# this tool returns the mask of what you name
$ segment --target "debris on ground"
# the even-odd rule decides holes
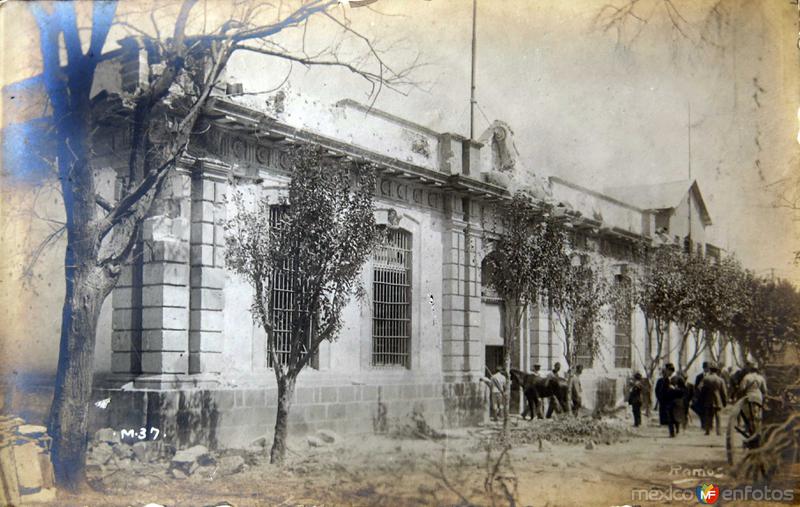
[[[415,409],[410,416],[409,421],[401,425],[400,423],[392,435],[396,438],[427,439],[434,440],[439,440],[447,438],[446,434],[431,427],[427,422],[421,410]]]
[[[511,445],[536,444],[542,442],[574,444],[585,444],[587,449],[592,449],[599,443],[611,444],[617,442],[626,440],[628,436],[632,435],[627,422],[619,419],[596,419],[589,417],[559,417],[550,419],[538,419],[518,425],[509,427],[507,440]],[[500,436],[500,427],[490,430],[482,429],[480,433],[489,440],[497,440]],[[540,450],[545,445],[541,443]]]

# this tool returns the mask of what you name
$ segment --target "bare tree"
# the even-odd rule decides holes
[[[55,394],[48,425],[53,441],[52,456],[58,485],[74,489],[85,485],[84,470],[96,329],[101,305],[116,283],[123,265],[129,261],[140,236],[140,228],[176,161],[185,153],[231,55],[238,50],[257,51],[270,56],[294,60],[307,65],[336,66],[351,70],[374,85],[376,94],[382,86],[398,86],[408,83],[407,72],[394,72],[369,39],[355,30],[345,16],[342,2],[335,0],[308,0],[291,9],[277,7],[274,21],[264,21],[267,5],[257,2],[235,2],[232,16],[215,28],[195,30],[197,0],[182,0],[168,37],[162,37],[154,15],[152,34],[140,29],[139,23],[117,18],[117,2],[94,1],[89,28],[81,26],[75,2],[30,3],[39,31],[43,81],[50,104],[56,142],[55,155],[66,217],[65,294]],[[103,139],[96,133],[98,99],[90,100],[95,76],[111,27],[120,23],[138,34],[131,41],[147,54],[150,65],[147,77],[134,91],[120,95],[130,133],[128,173],[116,201],[98,193],[97,170],[92,161],[93,145]],[[301,57],[270,42],[272,36],[291,29],[304,30],[311,17],[324,17],[363,46],[368,56],[349,61],[333,57],[336,51]],[[350,2],[355,6],[371,2]]]

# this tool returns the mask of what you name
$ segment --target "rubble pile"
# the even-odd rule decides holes
[[[21,418],[6,415],[0,417],[0,485],[0,504],[5,505],[30,504],[40,502],[51,502],[55,500],[55,492],[53,471],[50,459],[51,440],[44,426],[26,424]]]
[[[629,423],[616,419],[597,419],[585,417],[559,417],[557,418],[531,421],[530,423],[520,424],[509,428],[508,439],[512,445],[531,444],[536,444],[541,441],[548,441],[552,443],[581,444],[591,444],[590,448],[599,443],[608,444],[626,440],[632,433],[629,428]]]

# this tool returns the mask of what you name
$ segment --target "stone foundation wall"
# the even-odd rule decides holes
[[[266,435],[271,438],[275,422],[277,388],[253,389],[146,391],[122,391],[114,389],[97,389],[95,399],[112,398],[106,409],[92,406],[92,431],[106,427],[118,430],[147,428],[148,436],[153,434],[150,428],[157,428],[162,439],[178,448],[201,444],[211,448],[247,447],[256,438]],[[408,422],[415,411],[423,414],[427,422],[434,428],[447,428],[475,425],[484,421],[488,405],[487,391],[476,383],[412,384],[313,386],[297,386],[290,414],[290,431],[292,435],[311,434],[320,429],[328,429],[344,434],[390,431]]]

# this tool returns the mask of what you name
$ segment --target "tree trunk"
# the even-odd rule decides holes
[[[504,408],[503,419],[503,435],[507,435],[510,407],[511,379],[510,375],[512,354],[511,356],[511,350],[515,343],[519,328],[519,322],[521,314],[519,305],[514,301],[504,301],[505,317],[504,329],[505,333],[504,339],[503,362],[504,374],[506,378],[506,382],[502,396],[502,400]]]
[[[286,441],[288,434],[288,418],[295,387],[296,376],[291,371],[278,377],[278,401],[273,443],[270,455],[270,462],[274,464],[282,464],[285,458],[286,452]],[[279,368],[279,365],[273,365],[274,368]]]
[[[73,249],[68,246],[66,258],[66,295],[62,312],[62,329],[54,398],[52,404],[48,424],[49,433],[53,440],[51,455],[57,485],[75,491],[85,488],[85,456],[88,438],[89,412],[92,390],[95,334],[101,306],[110,289],[109,280],[100,268],[75,267]]]

